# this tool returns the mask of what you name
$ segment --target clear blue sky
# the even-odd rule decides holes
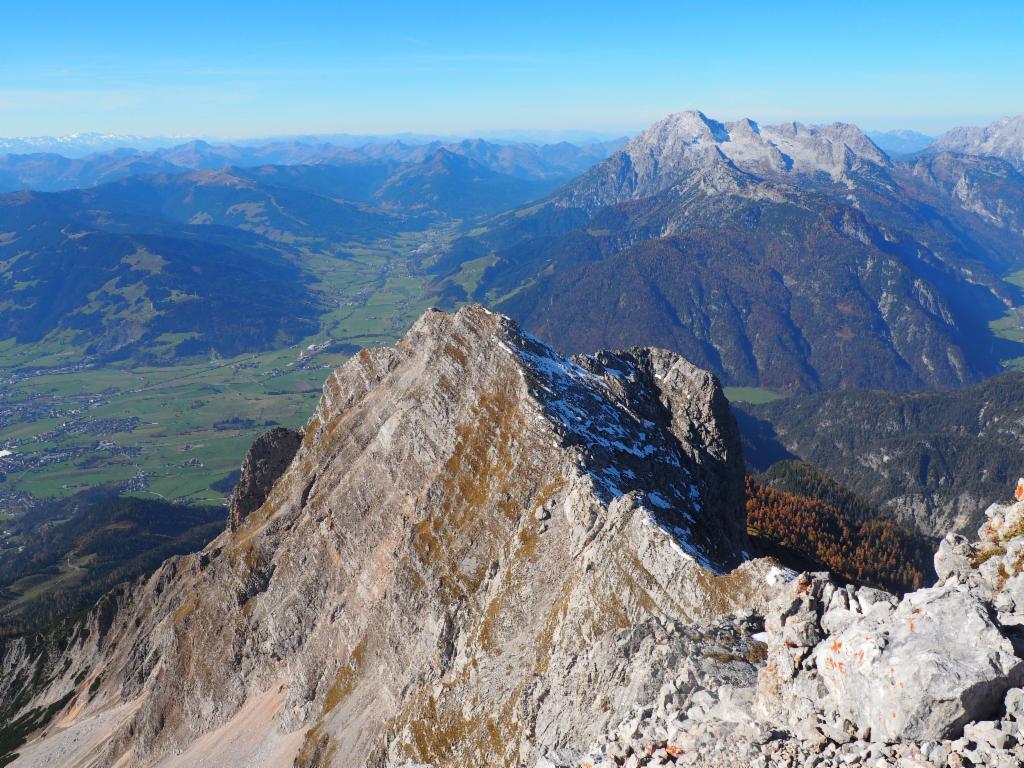
[[[589,129],[614,132],[635,130],[671,111],[694,107],[724,120],[747,115],[759,120],[854,121],[866,128],[910,127],[935,132],[956,124],[977,124],[1024,111],[1024,4],[1020,0],[980,2],[711,2],[513,2],[503,7],[491,2],[244,2],[39,2],[0,3],[0,135],[62,134],[81,131],[237,137],[292,133],[472,132],[507,129]]]

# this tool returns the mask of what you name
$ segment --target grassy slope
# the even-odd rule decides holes
[[[1013,307],[1008,309],[1004,317],[991,321],[989,325],[994,335],[1000,338],[1016,342],[1024,342],[1024,307]],[[1004,279],[1006,283],[1017,288],[1024,288],[1024,269],[1007,275]],[[1024,371],[1024,357],[1016,357],[1003,360],[1004,367],[1008,370]]]
[[[728,399],[733,402],[741,402],[755,404],[768,403],[779,399],[784,396],[766,389],[754,387],[725,387],[724,391]]]

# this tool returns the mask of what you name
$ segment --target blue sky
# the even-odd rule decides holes
[[[739,2],[604,3],[600,2],[432,3],[258,2],[48,2],[0,4],[0,135],[62,134],[81,131],[234,137],[297,133],[470,133],[511,129],[587,129],[611,133],[637,130],[669,112],[695,107],[724,120],[748,115],[761,122],[851,120],[869,129],[907,127],[935,133],[956,124],[982,124],[1004,115],[1024,112],[1024,3],[1015,2]]]

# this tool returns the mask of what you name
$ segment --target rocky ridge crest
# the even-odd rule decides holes
[[[935,140],[925,152],[953,152],[961,154],[994,157],[1003,159],[1024,173],[1024,114],[998,120],[985,127],[961,127],[952,129]]]
[[[751,197],[765,196],[778,202],[786,199],[784,190],[758,183],[762,178],[789,184],[816,182],[847,184],[851,175],[885,176],[893,163],[856,125],[842,123],[810,126],[796,122],[763,127],[748,118],[723,124],[696,110],[671,114],[628,142],[625,147],[575,182],[562,196],[563,205],[605,206],[644,198],[678,187],[680,194],[696,188]]]
[[[42,680],[22,709],[57,705],[54,720],[24,748],[16,765],[400,766],[411,762],[445,766],[531,764],[544,751],[586,744],[658,688],[661,679],[717,636],[683,628],[763,607],[776,589],[765,580],[772,564],[747,560],[739,437],[718,380],[672,353],[643,348],[567,360],[499,315],[473,305],[451,315],[431,310],[392,348],[362,351],[331,376],[285,472],[268,471],[240,498],[267,498],[199,554],[169,560],[150,577],[116,590],[60,645],[41,656],[22,643],[4,655],[4,684]],[[694,676],[738,680],[751,663],[731,648],[754,648],[750,626],[741,622],[717,641],[720,650],[692,663]],[[278,452],[254,450],[250,469]]]

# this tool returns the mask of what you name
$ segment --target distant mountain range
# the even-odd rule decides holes
[[[123,146],[78,157],[57,143],[56,150],[41,151],[44,144],[26,154],[0,154],[0,192],[26,189],[53,191],[89,187],[135,175],[237,167],[308,164],[343,164],[375,161],[407,163],[421,163],[441,150],[473,160],[488,170],[526,180],[565,181],[581,173],[619,148],[622,140],[578,145],[565,142],[547,145],[523,143],[495,143],[476,138],[453,142],[406,142],[398,140],[351,146],[320,141],[286,140],[253,144],[213,144],[200,140],[145,150]],[[120,137],[101,137],[94,140],[116,143]],[[5,149],[4,140],[0,140],[0,153]]]
[[[102,361],[127,355],[157,363],[211,350],[232,354],[290,344],[316,331],[324,303],[306,266],[308,249],[331,254],[341,243],[385,241],[401,231],[420,231],[432,225],[496,213],[548,195],[570,177],[608,154],[606,145],[499,145],[477,140],[448,145],[377,144],[355,149],[295,142],[245,147],[194,142],[147,152],[119,150],[76,160],[50,154],[0,157],[0,186],[63,190],[58,192],[22,191],[0,195],[0,284],[6,296],[0,303],[0,337],[35,343],[54,333]]]
[[[42,297],[60,286],[60,271],[28,277],[61,253],[89,252],[94,239],[63,239],[61,233],[85,231],[106,237],[185,239],[212,248],[286,259],[295,321],[252,326],[261,341],[228,341],[231,350],[298,337],[317,313],[300,249],[328,249],[337,242],[379,239],[445,222],[475,221],[458,239],[424,250],[422,267],[434,275],[437,303],[453,305],[470,300],[491,302],[570,352],[643,343],[671,348],[721,375],[727,383],[789,392],[874,387],[897,390],[962,386],[999,373],[1005,360],[1023,355],[1015,310],[1024,300],[1008,276],[1024,267],[1024,177],[1014,159],[1020,121],[1005,120],[983,129],[957,129],[903,160],[895,160],[853,124],[760,126],[749,119],[724,124],[695,111],[670,116],[625,144],[503,144],[481,140],[371,143],[357,147],[295,139],[262,144],[217,145],[198,141],[146,151],[123,149],[74,159],[53,155],[9,155],[0,159],[0,189],[65,190],[0,198],[0,251],[5,282],[18,292],[0,307],[0,320],[18,339],[37,338],[89,317],[89,348],[111,351],[143,343],[160,324],[132,309],[132,323],[123,323],[122,309],[98,311],[98,283],[63,307],[59,322],[36,316]],[[118,332],[93,334],[101,317]],[[135,252],[125,243],[104,253]],[[27,256],[23,247],[30,239],[39,245]],[[75,262],[72,269],[91,269],[87,259]]]
[[[893,158],[897,158],[913,154],[925,149],[934,141],[934,137],[917,131],[904,129],[884,131],[868,131],[867,136],[880,148]]]
[[[150,137],[120,134],[92,133],[87,132],[56,136],[12,137],[0,138],[0,154],[6,153],[21,154],[54,153],[70,158],[78,158],[90,154],[128,148],[139,150],[152,150],[178,144],[192,137]]]
[[[796,123],[761,127],[749,119],[723,124],[695,111],[668,116],[545,201],[494,218],[435,262],[434,268],[452,301],[467,298],[491,302],[571,352],[641,343],[668,347],[719,373],[730,383],[789,390],[879,387],[894,389],[959,386],[998,372],[1014,346],[993,334],[989,325],[1019,303],[1018,290],[1001,277],[1024,266],[1022,223],[1024,178],[1011,163],[998,158],[934,151],[911,162],[896,162],[853,125],[806,126]],[[460,277],[466,263],[474,267],[472,286]],[[477,280],[480,263],[489,265]]]
[[[57,333],[100,360],[127,355],[163,362],[213,349],[226,355],[289,344],[316,331],[321,301],[303,264],[306,248],[329,253],[341,243],[386,238],[401,230],[419,230],[439,219],[492,213],[550,193],[555,183],[497,173],[464,156],[440,148],[412,162],[376,160],[330,164],[255,167],[137,175],[89,188],[56,193],[22,192],[0,195],[0,284],[5,290],[0,306],[0,337],[29,343]],[[203,166],[206,147],[192,145],[175,153]]]

